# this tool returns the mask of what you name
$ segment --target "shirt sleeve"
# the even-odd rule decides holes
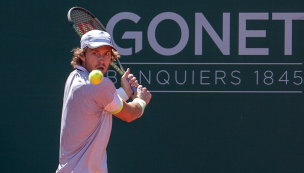
[[[102,108],[106,111],[110,112],[111,114],[115,114],[119,113],[122,109],[123,107],[123,103],[122,99],[118,96],[117,91],[114,85],[110,79],[106,78],[104,78],[104,79],[101,83],[101,85],[96,85],[97,89],[98,89],[100,94],[95,95],[95,99]]]
[[[119,113],[122,109],[123,108],[123,104],[122,100],[119,96],[115,98],[114,99],[110,104],[108,104],[105,108],[105,110],[111,113],[111,114],[115,114]]]

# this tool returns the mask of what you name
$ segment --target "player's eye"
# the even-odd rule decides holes
[[[107,59],[111,58],[111,53],[110,52],[106,52],[104,55]]]

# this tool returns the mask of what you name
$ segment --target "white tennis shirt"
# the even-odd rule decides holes
[[[56,173],[107,173],[107,162],[106,149],[110,136],[112,125],[112,115],[121,110],[123,106],[123,103],[117,94],[116,89],[112,81],[105,76],[100,84],[96,85],[91,84],[88,78],[89,73],[83,66],[77,66],[77,69],[70,74],[66,82],[65,87],[62,113],[60,142],[60,150],[59,165]]]

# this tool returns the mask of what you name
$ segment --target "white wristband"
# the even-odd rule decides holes
[[[118,90],[117,88],[117,93],[119,97],[123,99],[125,101],[127,101],[129,98],[127,94],[121,86]]]
[[[145,107],[146,107],[146,102],[143,100],[139,98],[136,98],[132,101],[138,103],[140,105],[142,109],[142,111],[139,117],[137,118],[139,118],[143,115]]]

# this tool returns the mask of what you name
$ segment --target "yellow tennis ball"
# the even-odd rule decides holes
[[[89,75],[89,79],[92,84],[96,85],[100,83],[102,81],[103,77],[103,73],[99,70],[92,70]]]

